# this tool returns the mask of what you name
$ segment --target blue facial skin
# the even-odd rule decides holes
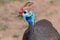
[[[34,22],[35,18],[34,11],[31,9],[29,13],[27,10],[24,10],[24,13],[22,14],[22,18],[27,21],[30,26],[34,27]]]

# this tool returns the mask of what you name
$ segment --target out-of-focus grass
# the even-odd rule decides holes
[[[23,20],[22,17],[16,17],[17,20]]]
[[[24,29],[25,28],[28,28],[28,25],[27,24],[23,24]]]
[[[17,32],[16,31],[13,35],[14,38],[18,38],[19,37],[19,33]]]
[[[21,1],[19,2],[29,1],[27,0],[9,0],[12,2]]]
[[[22,2],[25,0],[18,0]]]
[[[11,2],[15,2],[19,0],[10,0]]]
[[[28,0],[18,0],[21,2],[30,1]]]
[[[58,1],[59,0],[51,0],[50,3],[54,3]]]
[[[4,30],[4,31],[9,27],[6,25],[0,25],[0,31]]]
[[[0,2],[0,5],[5,5],[5,2]]]

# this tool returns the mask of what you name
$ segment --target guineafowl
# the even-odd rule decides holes
[[[24,33],[23,38],[23,40],[60,40],[60,36],[56,29],[54,28],[51,22],[45,19],[43,19],[35,23],[34,27],[32,28],[30,25],[28,28]]]

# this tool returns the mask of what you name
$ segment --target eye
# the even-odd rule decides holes
[[[24,11],[24,14],[26,14],[26,11]]]

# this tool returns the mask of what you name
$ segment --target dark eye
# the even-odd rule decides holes
[[[24,11],[24,14],[26,14],[26,11]]]

